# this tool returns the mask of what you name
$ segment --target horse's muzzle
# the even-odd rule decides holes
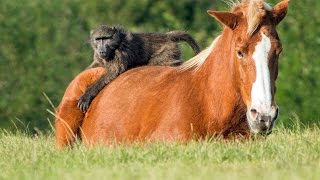
[[[257,134],[270,134],[272,131],[272,129],[277,118],[278,117],[279,109],[277,106],[275,106],[271,108],[271,110],[267,113],[262,113],[255,108],[251,108],[247,113],[247,119],[252,133]]]

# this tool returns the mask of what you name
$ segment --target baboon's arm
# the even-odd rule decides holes
[[[86,112],[90,105],[92,101],[102,89],[118,76],[126,70],[123,68],[117,68],[115,69],[108,69],[111,70],[105,73],[102,77],[90,86],[89,87],[79,100],[77,107],[81,110],[81,111]]]

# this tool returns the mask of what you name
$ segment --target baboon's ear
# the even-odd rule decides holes
[[[237,16],[234,14],[229,12],[217,11],[208,10],[207,13],[226,26],[232,29],[232,30],[236,28],[237,22]]]

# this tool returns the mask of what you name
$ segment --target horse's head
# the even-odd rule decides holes
[[[230,43],[231,47],[231,59],[234,69],[234,77],[236,84],[239,88],[243,101],[247,108],[247,119],[252,132],[255,133],[270,133],[277,118],[278,114],[278,107],[275,100],[276,87],[275,83],[278,73],[278,58],[281,52],[281,43],[276,30],[276,26],[285,16],[287,12],[289,0],[284,0],[276,5],[272,8],[262,0],[245,0],[235,6],[231,12],[208,11],[208,13],[226,26],[223,33],[225,33],[232,39]]]

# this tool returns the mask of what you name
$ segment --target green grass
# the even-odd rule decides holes
[[[54,135],[41,135],[34,137],[29,136],[23,133],[9,133],[2,131],[0,135],[0,179],[99,179],[223,179],[320,179],[320,131],[319,127],[301,129],[297,128],[290,130],[280,127],[270,136],[252,141],[238,142],[234,141],[212,140],[197,142],[191,142],[186,145],[161,143],[155,144],[137,144],[124,146],[87,148],[78,145],[72,149],[61,151],[54,148]]]

